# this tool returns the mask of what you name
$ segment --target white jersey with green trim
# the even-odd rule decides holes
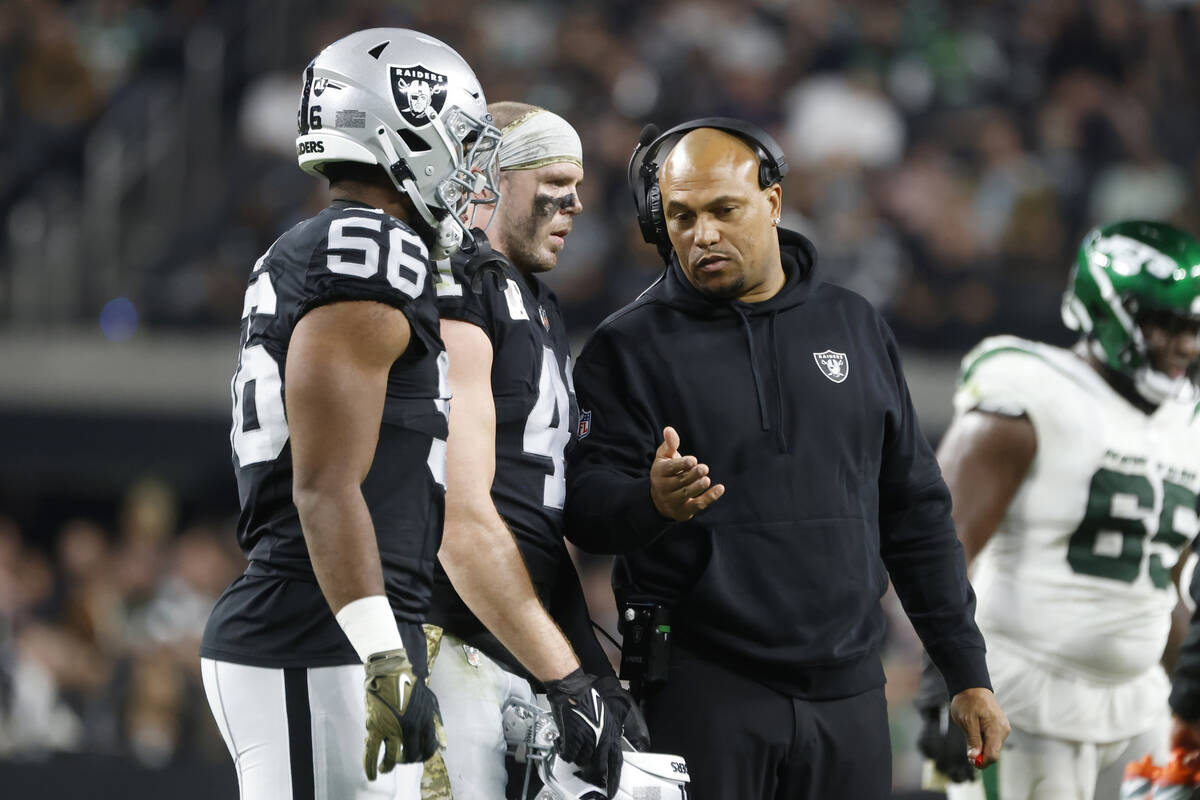
[[[1037,432],[1037,454],[1006,515],[973,566],[972,581],[978,597],[977,620],[991,650],[1002,650],[1062,675],[1101,685],[1128,682],[1156,668],[1166,641],[1176,594],[1169,575],[1181,552],[1197,533],[1196,501],[1200,486],[1200,423],[1194,405],[1168,401],[1149,416],[1118,394],[1094,369],[1072,351],[1012,337],[987,338],[965,358],[955,403],[957,416],[975,410],[1028,417]]]

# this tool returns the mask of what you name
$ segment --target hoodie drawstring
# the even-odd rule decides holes
[[[732,306],[741,320],[746,334],[752,372],[755,384],[760,413],[761,429],[765,431],[770,430],[765,394],[762,379],[757,360],[752,331],[748,317],[740,308]]]
[[[776,408],[778,425],[776,429],[780,452],[787,452],[787,444],[784,429],[784,423],[783,378],[780,365],[776,332],[776,319],[778,315],[778,310],[772,310],[769,319],[769,336],[771,344],[772,364],[773,373],[776,379]]]

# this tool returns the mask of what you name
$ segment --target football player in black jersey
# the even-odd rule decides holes
[[[438,301],[443,339],[450,354],[450,384],[453,394],[447,462],[446,523],[430,619],[445,630],[431,680],[445,716],[449,744],[445,757],[455,797],[504,797],[506,779],[502,710],[508,698],[532,701],[531,678],[544,684],[552,704],[561,711],[562,686],[588,688],[605,698],[604,729],[614,740],[625,722],[626,735],[645,746],[644,725],[630,697],[622,691],[591,627],[581,587],[563,540],[562,511],[565,494],[564,453],[577,428],[578,414],[572,384],[568,339],[555,296],[536,276],[553,268],[581,206],[578,193],[583,176],[581,143],[575,130],[557,114],[521,103],[498,103],[488,107],[503,135],[500,150],[500,201],[487,232],[497,251],[481,238],[439,265]],[[543,606],[552,610],[522,635],[514,625],[526,610]],[[562,733],[570,737],[574,713],[555,715]],[[479,595],[503,588],[485,616]],[[603,764],[592,764],[590,779],[604,786]],[[610,797],[620,775],[613,769],[606,778]]]
[[[238,537],[250,565],[216,602],[201,647],[203,678],[211,709],[234,760],[243,800],[286,798],[419,798],[421,763],[437,749],[437,701],[427,686],[426,649],[420,624],[426,616],[442,526],[448,403],[447,357],[440,338],[430,257],[445,257],[461,243],[472,192],[493,188],[499,131],[490,124],[480,84],[459,54],[435,39],[403,29],[371,29],[349,35],[324,49],[304,71],[297,150],[300,167],[329,180],[332,202],[327,209],[283,234],[253,266],[242,314],[241,350],[232,384],[232,449],[241,503]]]

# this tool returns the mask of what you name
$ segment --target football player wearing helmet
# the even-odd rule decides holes
[[[953,418],[938,455],[953,498],[953,516],[973,574],[978,600],[976,618],[988,644],[987,660],[998,699],[1009,715],[1013,730],[995,770],[1001,799],[1117,797],[1124,764],[1151,752],[1158,761],[1167,755],[1168,679],[1160,663],[1178,597],[1171,578],[1181,552],[1197,534],[1196,504],[1200,486],[1200,427],[1195,380],[1200,348],[1200,241],[1164,223],[1125,221],[1092,230],[1082,242],[1063,302],[1063,319],[1081,338],[1070,351],[1013,337],[988,338],[964,358]],[[942,748],[937,704],[926,702],[922,749],[930,758],[962,748]],[[942,759],[943,771],[960,772]]]
[[[508,699],[531,700],[537,683],[545,687],[559,723],[558,755],[585,768],[594,783],[616,790],[621,754],[618,740],[623,724],[637,742],[640,713],[619,685],[591,627],[580,583],[563,541],[564,453],[575,435],[578,415],[573,391],[567,333],[554,295],[537,276],[553,268],[582,206],[578,193],[583,174],[581,141],[573,127],[559,115],[530,105],[507,102],[489,106],[502,135],[499,158],[501,199],[489,221],[488,236],[500,248],[494,251],[481,232],[457,256],[439,263],[438,301],[442,333],[450,358],[449,384],[453,394],[447,462],[446,522],[430,620],[445,632],[430,681],[442,704],[448,739],[445,760],[455,797],[504,797],[507,779],[502,711]]]
[[[304,70],[296,154],[301,167],[330,181],[331,206],[283,234],[253,266],[242,312],[240,354],[232,383],[233,419],[231,441],[241,503],[238,539],[250,565],[218,600],[205,631],[201,651],[204,684],[212,711],[236,766],[242,800],[308,797],[417,798],[423,762],[438,748],[438,702],[427,684],[426,647],[420,625],[427,613],[442,525],[448,400],[447,357],[440,337],[429,253],[452,253],[461,237],[473,194],[493,192],[498,131],[489,123],[482,90],[470,67],[449,46],[415,31],[388,28],[359,31],[328,46]]]

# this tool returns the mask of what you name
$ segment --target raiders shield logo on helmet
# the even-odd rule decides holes
[[[848,375],[848,359],[846,354],[829,350],[821,352],[814,352],[813,356],[822,373],[831,381],[835,383],[842,383]]]
[[[401,115],[415,129],[427,124],[440,113],[445,102],[447,76],[430,70],[419,64],[410,66],[389,65],[391,86],[394,100]]]

